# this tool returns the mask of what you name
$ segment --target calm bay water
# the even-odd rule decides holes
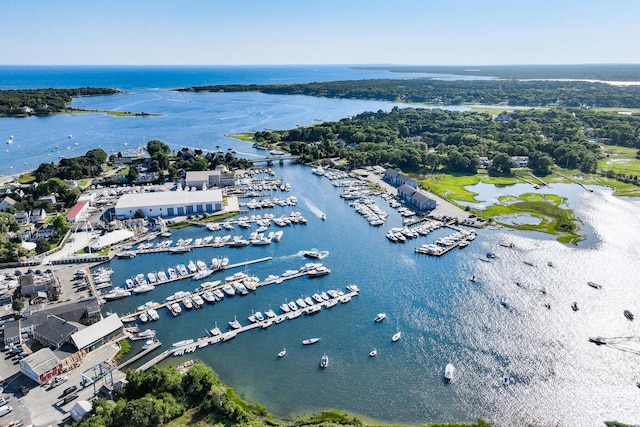
[[[161,311],[161,320],[152,325],[165,349],[176,341],[201,336],[216,324],[223,330],[235,316],[244,324],[253,310],[277,309],[282,302],[356,282],[362,293],[349,303],[262,330],[246,332],[228,343],[207,347],[191,355],[210,365],[245,398],[262,403],[279,416],[292,416],[333,407],[385,422],[416,424],[431,421],[469,420],[482,417],[499,425],[601,425],[604,420],[639,423],[638,354],[588,343],[588,336],[623,337],[638,336],[638,326],[623,317],[624,308],[640,314],[640,292],[634,272],[640,268],[639,231],[640,203],[614,197],[603,187],[590,193],[566,184],[546,191],[568,197],[568,207],[577,211],[589,238],[577,246],[565,246],[540,233],[482,229],[471,246],[436,259],[414,254],[414,247],[450,233],[444,229],[402,245],[389,243],[384,236],[388,228],[401,225],[400,217],[378,200],[392,214],[385,227],[373,228],[338,196],[340,191],[302,165],[274,166],[275,173],[291,184],[299,206],[269,210],[277,215],[301,210],[310,223],[284,229],[283,241],[267,246],[236,249],[200,249],[185,255],[149,255],[111,262],[114,283],[121,284],[131,276],[198,259],[208,262],[215,256],[227,256],[232,263],[271,255],[274,260],[249,266],[247,271],[262,278],[304,265],[301,251],[316,248],[327,255],[321,260],[333,273],[318,279],[299,278],[173,318]],[[229,133],[314,123],[314,119],[333,120],[367,110],[388,109],[394,104],[252,94],[184,94],[146,87],[175,87],[183,84],[148,84],[136,80],[117,86],[132,88],[131,94],[75,100],[76,107],[160,113],[159,117],[119,118],[96,114],[0,120],[0,135],[14,135],[15,142],[0,159],[0,173],[31,169],[45,158],[57,160],[59,150],[77,156],[98,145],[111,152],[141,145],[156,137],[177,150],[185,145],[204,149],[233,148],[247,156],[260,155],[247,144],[223,136]],[[188,280],[159,287],[151,293],[110,303],[105,308],[123,314],[150,299],[158,301],[180,289],[193,290],[197,282]],[[501,195],[531,190],[516,186],[497,189],[478,186],[480,204]],[[171,239],[211,235],[203,227],[175,230]],[[441,379],[447,362],[457,367],[456,381],[446,386]],[[332,358],[328,369],[320,370],[317,364],[325,351]],[[301,340],[315,336],[323,338],[316,346],[302,346]],[[499,256],[490,263],[478,260],[489,250]],[[73,71],[50,77],[73,83]],[[378,312],[387,312],[387,320],[377,325],[372,320]],[[261,83],[271,78],[256,71],[255,81],[236,81]],[[405,334],[399,342],[391,343],[391,336],[399,329]],[[503,238],[513,241],[515,249],[498,246]],[[327,214],[326,222],[315,216],[313,206]],[[511,376],[511,386],[501,387],[502,375]],[[599,291],[585,285],[590,280],[603,284]],[[286,358],[276,358],[282,347],[288,349]],[[373,347],[379,349],[377,358],[367,356]],[[569,306],[576,300],[581,310],[574,312]],[[178,363],[187,357],[167,359],[166,363]],[[231,269],[213,279],[233,274]],[[499,305],[503,296],[509,307]],[[476,284],[468,279],[475,273]]]

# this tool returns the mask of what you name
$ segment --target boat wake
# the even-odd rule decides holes
[[[304,201],[306,207],[315,215],[320,218],[323,218],[327,216],[316,206],[310,200],[305,198]]]
[[[303,250],[301,250],[293,254],[285,255],[284,255],[277,258],[279,260],[287,260],[298,259],[302,257],[304,257],[304,253],[309,251]],[[329,251],[317,251],[320,255],[321,256],[317,259],[322,259],[329,255]]]

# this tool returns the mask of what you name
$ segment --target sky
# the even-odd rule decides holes
[[[640,63],[640,0],[294,0],[110,0],[18,1],[0,0],[0,65],[243,65],[266,64],[382,64],[463,65],[622,63]]]

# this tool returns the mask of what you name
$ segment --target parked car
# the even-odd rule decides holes
[[[8,397],[6,398],[0,398],[0,406],[4,406],[5,405],[9,402],[9,398]]]
[[[64,405],[78,398],[78,394],[75,393],[73,394],[68,395],[63,399],[61,404]]]
[[[2,416],[6,415],[12,411],[13,409],[12,407],[8,405],[5,405],[0,407],[0,416]]]
[[[76,391],[77,391],[78,388],[79,387],[74,385],[65,389],[64,390],[60,396],[61,398],[73,393]]]
[[[68,377],[66,376],[55,376],[51,384],[51,388],[57,387],[58,386],[62,384],[68,380]]]

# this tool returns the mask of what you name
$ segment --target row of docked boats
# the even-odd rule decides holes
[[[456,247],[463,248],[467,246],[475,239],[476,235],[475,231],[464,230],[460,230],[453,234],[437,239],[436,243],[423,244],[415,249],[416,254],[417,253],[434,256],[440,256]],[[486,258],[490,258],[489,253]]]

